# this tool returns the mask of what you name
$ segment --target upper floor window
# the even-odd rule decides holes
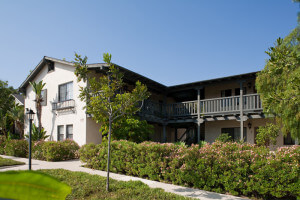
[[[235,88],[235,96],[241,95],[240,94],[240,88]],[[246,91],[246,87],[243,87],[243,95],[246,95],[247,89]]]
[[[46,106],[47,104],[47,89],[45,89],[41,91],[41,96],[43,100],[41,103],[42,106]]]
[[[227,97],[232,96],[232,90],[230,89],[226,89],[228,90],[221,90],[221,97]]]
[[[47,63],[48,67],[48,72],[54,71],[54,62],[49,62]]]
[[[66,84],[59,85],[59,99],[60,103],[62,101],[72,100],[73,98],[73,82],[68,82],[70,83],[64,83]]]

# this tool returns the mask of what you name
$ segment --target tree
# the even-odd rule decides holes
[[[294,139],[300,138],[300,72],[300,27],[298,26],[291,34],[284,39],[278,38],[275,47],[271,47],[266,52],[270,57],[266,64],[264,69],[260,72],[258,74],[256,81],[257,90],[260,94],[265,114],[266,113],[272,114],[275,118],[276,124],[284,134],[290,133]],[[272,130],[276,130],[273,126]]]
[[[108,148],[107,171],[107,181],[106,190],[109,191],[109,182],[110,160],[110,145],[112,130],[112,123],[122,117],[133,114],[140,110],[142,101],[150,96],[146,86],[137,81],[134,89],[130,92],[123,90],[124,83],[123,80],[123,74],[119,71],[118,67],[111,63],[111,54],[107,53],[103,54],[103,61],[108,65],[107,74],[103,74],[98,77],[92,77],[88,75],[87,59],[86,55],[83,59],[80,55],[75,53],[75,58],[74,65],[76,68],[75,73],[78,81],[88,82],[88,87],[80,87],[80,96],[81,100],[86,102],[86,109],[87,113],[91,114],[96,123],[108,123]]]
[[[113,141],[114,140],[126,140],[138,143],[145,141],[150,139],[151,134],[153,134],[154,129],[152,125],[148,124],[146,120],[140,120],[138,117],[130,115],[128,117],[128,115],[123,117],[116,120],[112,126],[112,129],[114,133],[112,136]],[[106,125],[109,123],[104,123],[101,127],[100,131],[102,132],[102,142],[108,135],[108,131],[109,127]]]
[[[13,108],[9,111],[8,110],[8,115],[12,120],[14,124],[15,124],[17,129],[19,133],[20,138],[23,138],[24,122],[24,106],[22,105],[17,105],[15,104]]]
[[[9,119],[8,118],[8,111],[11,110],[14,105],[14,99],[12,95],[10,94],[16,93],[16,90],[13,89],[13,87],[9,86],[7,81],[4,81],[0,80],[0,129],[3,134],[6,135],[7,133]]]
[[[43,102],[42,91],[46,83],[43,83],[43,81],[41,81],[37,83],[35,82],[29,82],[32,87],[33,90],[36,95],[35,100],[34,99],[36,106],[36,111],[38,122],[38,130],[41,131],[42,129],[42,124],[41,120],[42,114],[42,105],[41,103]]]

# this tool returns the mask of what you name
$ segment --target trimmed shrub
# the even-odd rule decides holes
[[[71,140],[66,140],[64,141],[43,141],[37,142],[34,144],[33,151],[33,158],[41,160],[52,161],[58,161],[69,160],[78,158],[78,155],[79,145],[75,142]]]
[[[5,149],[4,149],[6,145],[6,137],[2,135],[0,135],[0,154],[3,154],[1,155],[5,154]]]
[[[28,142],[25,140],[10,140],[6,142],[5,150],[5,154],[9,156],[24,157],[28,157]]]
[[[275,153],[270,152],[267,148],[244,143],[229,142],[229,143],[216,142],[211,145],[206,143],[201,147],[198,145],[193,145],[189,147],[167,143],[163,144],[151,142],[144,142],[140,144],[124,141],[112,141],[111,146],[111,171],[145,178],[178,184],[221,193],[230,193],[234,195],[242,195],[268,199],[281,198],[285,198],[294,199],[300,195],[299,181],[300,167],[300,146],[287,147],[278,149]],[[107,142],[99,145],[90,144],[83,146],[80,150],[80,159],[84,162],[86,162],[86,166],[95,169],[106,170],[107,156]]]

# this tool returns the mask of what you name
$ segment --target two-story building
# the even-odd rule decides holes
[[[124,73],[124,81],[128,86],[132,85],[138,80],[147,85],[148,89],[151,93],[151,97],[145,101],[139,116],[155,126],[155,133],[151,139],[160,142],[166,142],[185,141],[188,143],[195,143],[201,140],[212,142],[222,133],[228,133],[236,140],[243,138],[250,143],[255,143],[255,137],[259,126],[265,125],[268,120],[264,114],[260,98],[255,89],[255,84],[256,72],[190,83],[172,86],[168,87],[141,75],[119,66],[120,71]],[[101,143],[100,125],[95,123],[84,109],[85,103],[78,98],[80,86],[85,86],[85,82],[77,82],[77,78],[74,74],[75,68],[73,63],[48,57],[44,57],[22,84],[19,89],[25,94],[25,108],[35,109],[35,95],[29,83],[30,82],[38,82],[42,80],[46,84],[43,91],[42,125],[50,136],[50,140],[61,140],[69,138],[74,140],[81,145],[88,143]],[[88,69],[92,72],[91,74],[95,76],[106,73],[107,65],[102,63],[88,65]],[[277,146],[294,144],[294,141],[289,137],[284,137],[281,135],[278,139]],[[28,133],[28,123],[25,123],[25,133]]]

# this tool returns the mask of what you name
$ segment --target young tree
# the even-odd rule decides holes
[[[109,182],[110,160],[110,145],[112,130],[112,123],[116,120],[126,115],[130,115],[140,110],[141,106],[141,102],[145,99],[149,97],[149,93],[146,86],[137,81],[135,87],[131,92],[123,91],[124,82],[123,81],[123,74],[119,71],[118,67],[111,63],[111,54],[105,53],[103,56],[103,60],[108,66],[107,70],[107,74],[103,74],[98,78],[89,76],[88,73],[87,61],[87,57],[82,58],[79,54],[75,54],[75,59],[74,64],[76,68],[75,73],[79,82],[80,81],[83,80],[84,82],[88,81],[88,87],[81,87],[80,92],[81,90],[80,96],[81,100],[86,102],[86,111],[91,114],[96,123],[104,123],[108,122],[108,148],[107,171],[107,181],[106,190],[109,191]]]
[[[300,72],[300,27],[298,26],[292,33],[284,39],[278,38],[275,47],[272,47],[266,52],[270,57],[266,64],[265,68],[260,72],[258,74],[256,81],[257,92],[260,93],[265,113],[269,113],[275,116],[277,126],[280,127],[284,134],[290,133],[294,139],[300,138]],[[269,132],[276,129],[271,126],[272,130],[264,132]]]
[[[43,83],[43,81],[38,82],[40,83],[33,82],[29,82],[32,87],[33,90],[36,95],[35,100],[34,99],[36,106],[36,111],[38,122],[38,130],[41,131],[42,129],[42,124],[41,120],[42,112],[42,104],[41,104],[43,100],[42,95],[42,91],[46,83]]]

